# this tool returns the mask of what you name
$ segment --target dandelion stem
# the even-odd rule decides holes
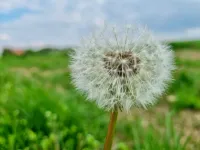
[[[104,146],[104,150],[111,150],[113,138],[114,133],[115,129],[116,122],[117,120],[118,112],[119,111],[115,110],[111,112],[110,115],[110,120],[109,124],[106,138]]]

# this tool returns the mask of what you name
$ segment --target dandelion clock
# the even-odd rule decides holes
[[[128,25],[124,27],[118,28],[115,26],[107,26],[94,32],[88,37],[83,39],[81,46],[77,48],[72,56],[71,66],[73,81],[78,90],[79,90],[86,94],[89,101],[94,101],[100,108],[111,112],[110,122],[104,148],[104,150],[111,150],[113,132],[117,117],[118,111],[124,111],[129,112],[131,108],[135,107],[146,108],[150,105],[154,104],[159,96],[163,93],[167,86],[167,84],[171,79],[171,72],[174,68],[173,61],[173,53],[170,47],[158,41],[146,27]]]

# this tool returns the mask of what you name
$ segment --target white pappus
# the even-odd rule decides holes
[[[87,95],[89,101],[94,101],[101,109],[110,110],[119,109],[129,111],[131,107],[146,107],[155,103],[156,99],[163,93],[166,88],[167,84],[171,79],[171,71],[174,70],[174,57],[173,52],[170,47],[157,40],[146,27],[138,26],[132,26],[128,25],[119,29],[115,26],[107,26],[94,33],[89,37],[83,40],[82,45],[75,49],[70,66],[72,73],[73,82],[78,89]]]

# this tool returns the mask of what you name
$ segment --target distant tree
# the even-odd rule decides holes
[[[46,54],[50,53],[55,49],[51,48],[44,48],[40,50],[36,53],[42,54]]]
[[[25,52],[24,56],[26,57],[27,56],[33,55],[37,52],[32,49],[26,49]]]
[[[4,56],[13,55],[11,51],[13,51],[9,48],[4,48],[3,51],[2,56]]]

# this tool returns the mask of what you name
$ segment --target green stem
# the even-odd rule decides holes
[[[115,129],[116,122],[117,120],[118,112],[119,111],[115,110],[111,112],[110,116],[110,120],[109,124],[106,138],[104,146],[104,150],[111,150],[113,138],[114,133]]]

